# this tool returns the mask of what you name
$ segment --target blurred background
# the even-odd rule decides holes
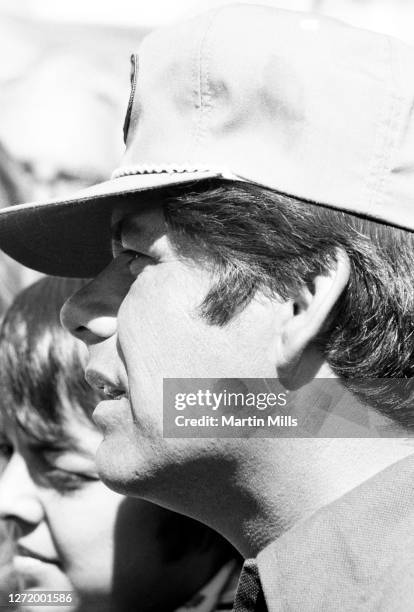
[[[129,95],[130,53],[136,50],[143,36],[153,28],[209,8],[228,3],[222,0],[97,0],[0,0],[0,207],[22,202],[61,195],[108,178],[117,165],[122,152],[122,123]],[[414,43],[414,0],[258,0],[258,2],[301,11],[330,15],[359,26],[400,37],[410,43]],[[37,274],[20,266],[0,253],[0,317],[12,298],[21,288],[37,278]],[[7,568],[8,547],[0,545],[0,587],[14,578]],[[0,525],[0,544],[5,538]]]

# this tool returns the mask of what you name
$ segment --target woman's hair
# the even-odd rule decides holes
[[[81,280],[58,278],[44,278],[25,289],[17,296],[5,315],[0,333],[0,380],[2,391],[0,402],[0,408],[20,428],[43,441],[54,440],[63,433],[64,406],[70,405],[74,410],[80,411],[89,419],[99,399],[98,392],[91,389],[85,380],[83,370],[86,357],[86,348],[66,331],[62,327],[60,321],[60,310],[65,301],[85,283]]]

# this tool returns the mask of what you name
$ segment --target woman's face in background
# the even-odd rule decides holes
[[[144,501],[127,499],[107,489],[98,479],[94,459],[95,451],[101,440],[101,435],[79,410],[67,409],[63,435],[56,440],[42,442],[23,431],[7,418],[2,419],[0,430],[0,517],[15,525],[17,530],[14,564],[25,588],[43,590],[74,590],[84,602],[98,602],[98,610],[129,610],[140,600],[140,610],[151,609],[160,598],[160,576],[171,581],[176,568],[166,566],[163,556],[162,544],[157,536],[161,524],[168,512]]]

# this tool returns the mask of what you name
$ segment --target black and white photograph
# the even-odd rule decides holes
[[[0,0],[0,612],[414,612],[414,111],[414,2],[407,0]]]

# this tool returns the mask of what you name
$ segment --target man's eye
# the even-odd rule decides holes
[[[129,261],[133,261],[137,259],[145,257],[143,254],[136,251],[130,250],[124,250],[123,253],[124,254],[131,260]]]
[[[145,256],[145,255],[139,252],[130,249],[126,249],[122,247],[119,250],[115,247],[113,250],[113,257],[115,258],[120,257],[124,258],[124,260],[128,262],[128,264],[138,259],[146,257]]]
[[[129,271],[133,277],[137,277],[143,270],[146,266],[156,264],[155,260],[149,256],[138,252],[131,252],[131,258],[128,262]]]

